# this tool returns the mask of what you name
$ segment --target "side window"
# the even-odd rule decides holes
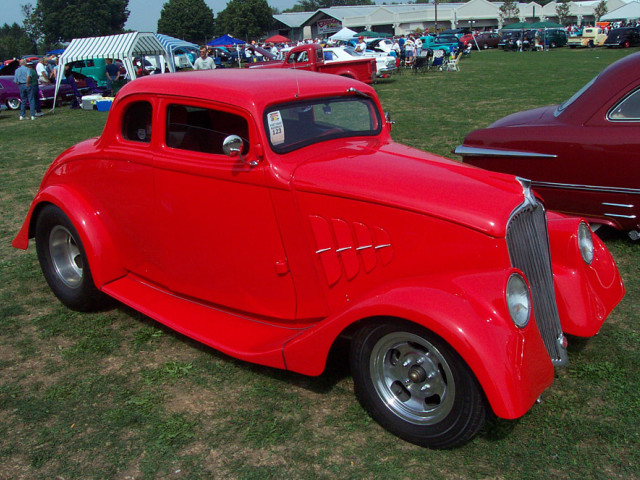
[[[615,106],[610,112],[608,118],[613,121],[640,121],[640,89],[638,89],[630,94]]]
[[[291,54],[287,62],[288,63],[304,63],[308,62],[308,58],[306,50],[297,54]]]
[[[151,142],[152,122],[152,108],[150,103],[146,101],[135,102],[128,106],[124,114],[122,126],[122,135],[127,140],[146,143]]]
[[[222,147],[225,139],[231,135],[238,135],[244,140],[243,154],[247,153],[249,149],[248,123],[243,117],[227,112],[216,110],[176,104],[168,105],[167,116],[166,141],[167,146],[174,148],[212,154],[224,154]]]

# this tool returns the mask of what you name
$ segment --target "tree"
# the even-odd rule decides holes
[[[556,6],[556,14],[558,18],[558,22],[563,25],[565,25],[570,14],[570,8],[569,4],[567,0],[560,0]]]
[[[32,42],[24,28],[20,27],[16,22],[11,25],[5,24],[0,27],[0,59],[8,59],[18,57],[21,55],[31,53],[36,53],[36,46],[34,42]]]
[[[517,0],[505,0],[503,4],[499,7],[499,15],[502,22],[515,18],[517,19],[520,13],[519,8],[517,4]]]
[[[204,0],[169,0],[163,6],[157,26],[158,33],[161,33],[196,43],[205,43],[212,38],[214,31],[214,15],[212,9],[206,4]]]
[[[594,14],[596,22],[600,20],[600,18],[608,12],[608,8],[606,0],[601,0],[596,6],[594,9]]]
[[[271,28],[273,24],[273,17],[272,10],[266,0],[230,0],[227,4],[226,8],[218,14],[216,25],[216,31],[218,35],[228,34],[241,39],[247,40],[259,38]]]
[[[21,5],[22,12],[25,19],[23,22],[23,28],[25,33],[34,44],[38,43],[42,40],[43,34],[41,26],[42,24],[42,20],[36,10],[31,3]]]
[[[39,20],[39,27],[45,38],[45,42],[51,44],[63,41],[69,41],[76,38],[99,36],[122,33],[129,15],[128,0],[38,0],[34,14]]]

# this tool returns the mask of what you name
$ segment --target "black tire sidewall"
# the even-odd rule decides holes
[[[96,310],[101,302],[101,295],[94,285],[86,253],[78,232],[66,214],[59,208],[53,205],[47,205],[38,214],[35,227],[36,248],[39,262],[48,285],[59,300],[65,305],[73,310],[84,311]],[[55,270],[51,257],[49,246],[51,230],[59,225],[67,229],[72,236],[82,255],[83,265],[82,279],[79,285],[74,288],[70,287],[63,282]]]
[[[352,344],[350,360],[356,396],[362,405],[379,424],[397,436],[417,445],[440,449],[452,448],[464,444],[474,437],[483,425],[486,418],[486,402],[477,381],[461,357],[445,342],[435,335],[418,325],[407,323],[388,323],[384,322],[371,325],[361,329],[354,339]],[[373,347],[383,336],[398,331],[416,334],[432,344],[445,358],[454,377],[456,390],[454,404],[446,418],[436,424],[426,425],[415,425],[400,418],[383,403],[372,382],[369,364]]]

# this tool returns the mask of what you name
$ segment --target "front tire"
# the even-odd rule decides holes
[[[487,416],[487,408],[484,396],[473,374],[458,354],[440,338],[418,325],[388,321],[373,323],[362,328],[356,335],[352,343],[350,360],[356,395],[362,405],[379,424],[397,436],[417,445],[440,449],[454,448],[471,440],[483,426]]]
[[[42,209],[37,218],[35,235],[37,253],[40,265],[46,280],[53,292],[60,301],[71,309],[79,311],[93,311],[99,309],[104,303],[105,296],[95,287],[92,277],[84,248],[77,232],[71,221],[62,210],[53,205],[48,205]]]

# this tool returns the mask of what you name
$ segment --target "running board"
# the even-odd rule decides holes
[[[178,332],[235,358],[254,363],[286,370],[282,347],[290,340],[305,330],[304,328],[293,328],[277,326],[243,316],[223,311],[210,306],[177,296],[173,293],[149,284],[143,280],[132,276],[127,276],[101,287],[103,292],[138,311]]]

